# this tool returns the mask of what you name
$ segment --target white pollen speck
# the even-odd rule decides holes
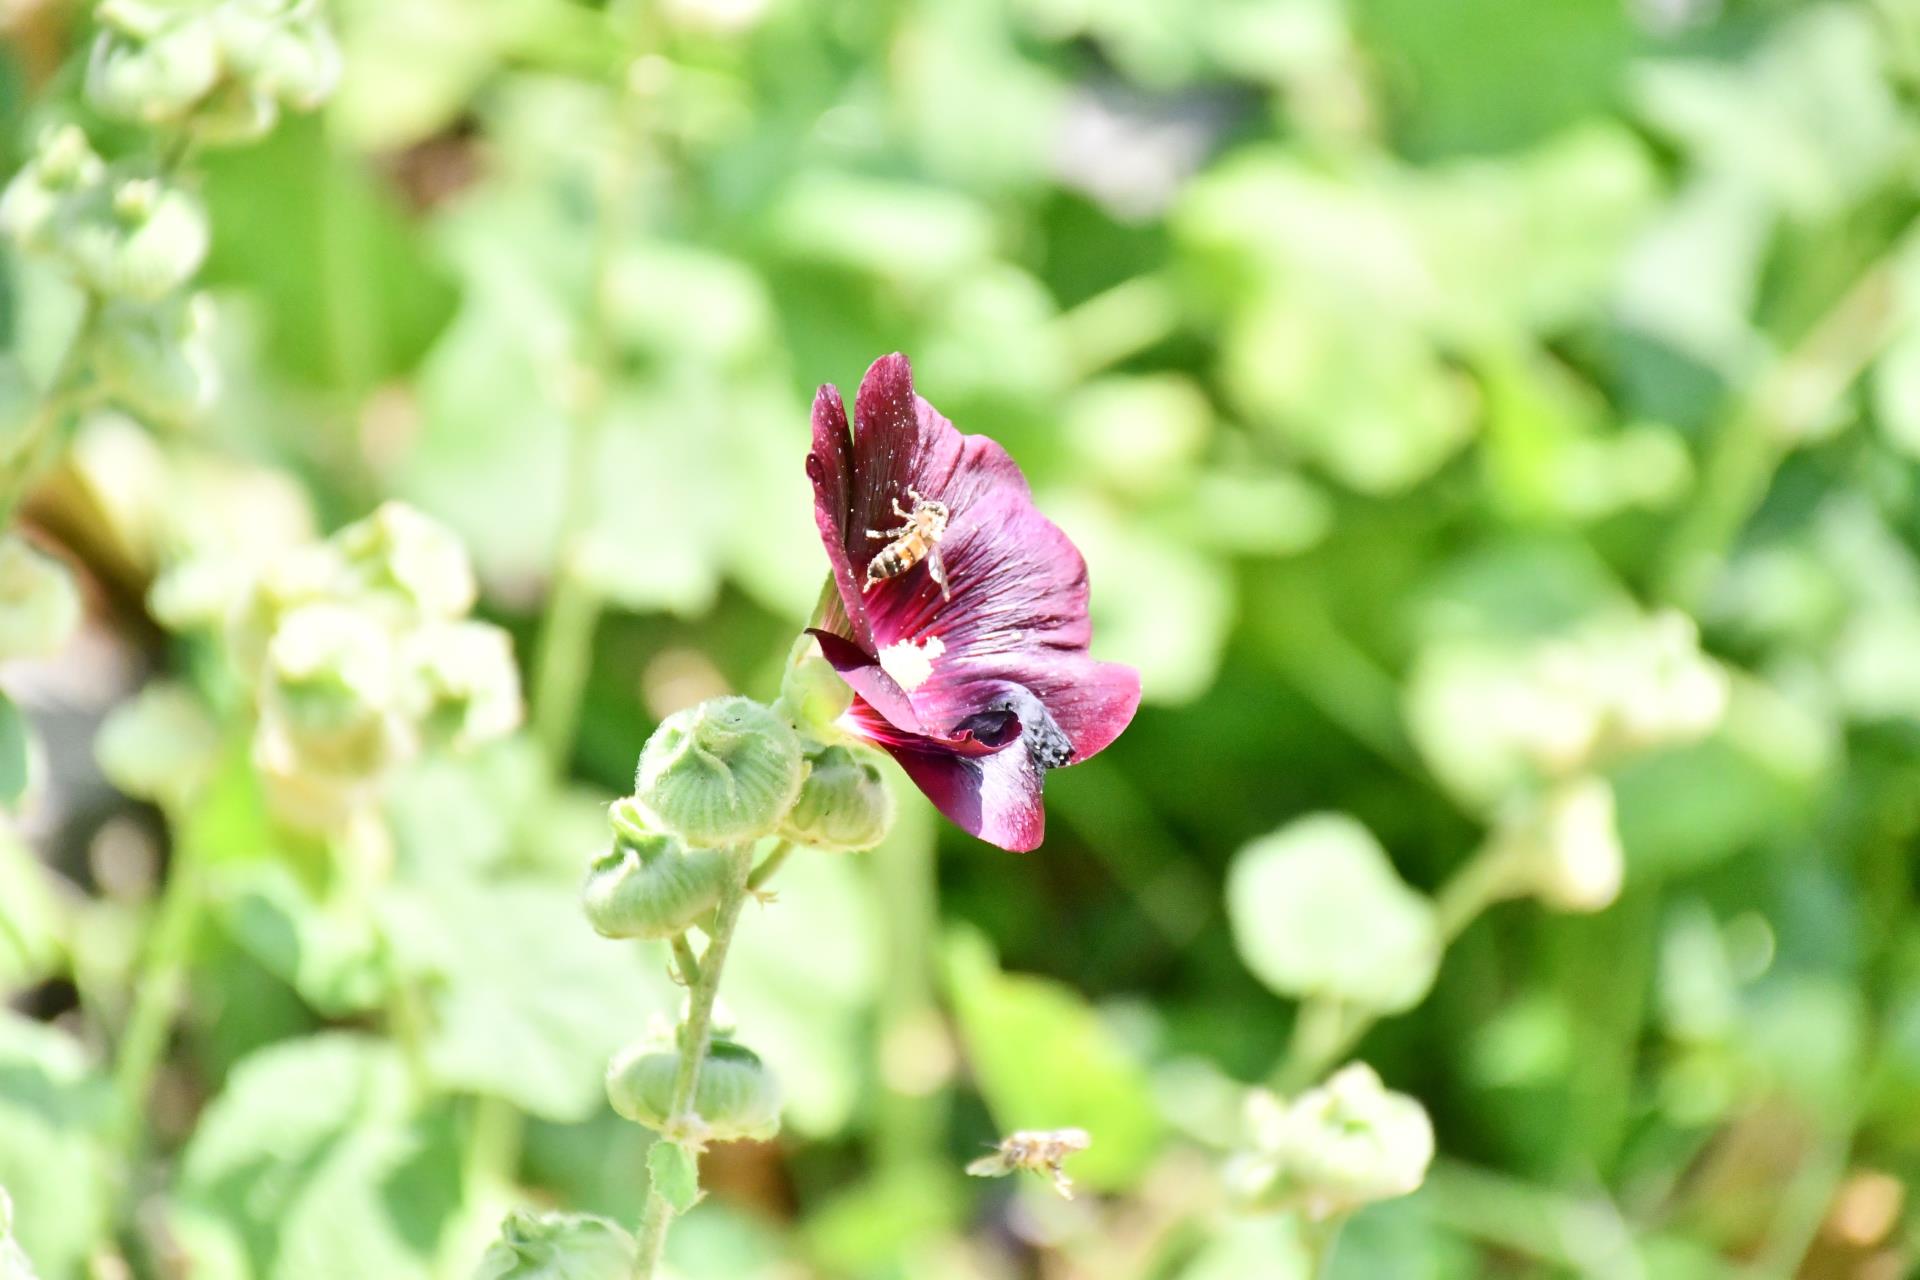
[[[911,641],[902,640],[879,650],[878,661],[884,671],[904,690],[910,692],[922,685],[931,675],[934,661],[944,654],[946,646],[938,636],[929,636],[918,646]]]

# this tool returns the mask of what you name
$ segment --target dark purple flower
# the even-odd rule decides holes
[[[1009,850],[1030,851],[1043,839],[1042,781],[1046,770],[1085,760],[1108,745],[1131,721],[1141,693],[1137,671],[1089,658],[1088,580],[1084,560],[1069,539],[1035,508],[1026,480],[1002,447],[988,437],[962,434],[913,390],[909,361],[895,353],[872,364],[855,399],[858,430],[851,429],[837,388],[822,386],[813,405],[813,447],[806,464],[815,489],[817,523],[833,568],[833,584],[815,631],[825,655],[857,694],[846,719],[850,729],[888,751],[945,815],[971,833]]]

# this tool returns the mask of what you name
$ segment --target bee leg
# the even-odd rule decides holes
[[[891,509],[896,516],[911,523],[913,516],[913,512],[907,509],[903,509],[899,500],[896,496],[891,501]],[[909,489],[909,497],[913,496],[913,491]]]
[[[890,540],[902,536],[908,532],[911,527],[910,525],[889,531],[867,530],[866,534],[869,539],[880,540]]]
[[[943,557],[937,543],[930,552],[927,560],[930,577],[940,588],[943,600],[951,600],[949,582]]]

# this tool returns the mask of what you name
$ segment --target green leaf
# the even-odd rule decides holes
[[[961,931],[949,941],[946,960],[949,988],[978,1085],[1001,1131],[1080,1127],[1093,1137],[1090,1149],[1072,1158],[1068,1171],[1075,1179],[1105,1190],[1129,1185],[1152,1158],[1164,1134],[1146,1070],[1097,1011],[1067,986],[1039,977],[1002,973],[988,943],[976,934]]]
[[[311,118],[288,117],[260,144],[205,154],[205,194],[213,222],[219,229],[205,270],[206,284],[243,284],[263,323],[264,354],[276,371],[303,383],[356,394],[412,366],[449,316],[452,295],[392,192],[358,158],[329,149],[324,127]],[[292,448],[314,427],[312,418],[284,415]],[[270,436],[271,428],[255,428],[256,437]]]
[[[994,227],[986,208],[966,196],[934,187],[816,170],[802,175],[780,198],[770,216],[774,236],[781,249],[804,261],[831,264],[901,282],[934,283],[952,280],[988,261],[994,246]]]
[[[109,1235],[111,1162],[102,1139],[110,1108],[110,1091],[79,1044],[66,1034],[0,1010],[0,1186],[12,1192],[18,1247],[37,1262],[47,1280],[64,1280],[82,1275],[87,1255]]]
[[[1405,1011],[1423,998],[1434,979],[1442,946],[1431,903],[1400,880],[1385,852],[1366,828],[1347,815],[1327,813],[1307,816],[1245,847],[1235,857],[1228,872],[1227,905],[1236,945],[1247,967],[1276,992],[1297,998],[1321,996],[1384,1012]]]
[[[492,885],[436,885],[431,892],[396,890],[382,906],[384,927],[403,973],[428,991],[432,1025],[426,1043],[426,1064],[440,1085],[501,1096],[532,1114],[559,1120],[583,1120],[603,1105],[606,1061],[652,1013],[670,1010],[675,1002],[657,950],[615,945],[593,934],[581,915],[576,888],[527,879]]]
[[[220,1250],[257,1280],[307,1280],[319,1276],[378,1276],[385,1280],[431,1277],[443,1233],[460,1209],[460,1152],[447,1110],[422,1111],[399,1050],[370,1036],[330,1033],[277,1045],[242,1060],[206,1111],[182,1158],[175,1208],[184,1240],[198,1241],[194,1262],[211,1262]]]
[[[660,1139],[649,1149],[647,1162],[651,1189],[667,1200],[676,1214],[682,1214],[694,1206],[700,1196],[697,1158],[678,1143]]]
[[[316,1011],[333,1016],[370,1009],[380,1004],[387,994],[388,984],[375,918],[366,899],[339,882],[338,867],[301,865],[290,860],[252,863],[222,871],[216,878],[215,899],[220,918],[235,941],[266,968],[290,984]]]
[[[514,1211],[503,1220],[500,1236],[489,1248],[474,1274],[474,1280],[627,1280],[634,1262],[634,1242],[623,1228],[605,1218],[590,1215]]]
[[[25,716],[11,698],[0,693],[0,807],[11,809],[17,806],[26,791],[30,778],[31,732]]]

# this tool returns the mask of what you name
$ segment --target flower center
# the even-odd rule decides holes
[[[880,666],[904,691],[912,692],[925,683],[932,673],[934,661],[944,654],[946,646],[938,636],[929,636],[917,644],[910,640],[903,640],[881,648],[877,655]]]

